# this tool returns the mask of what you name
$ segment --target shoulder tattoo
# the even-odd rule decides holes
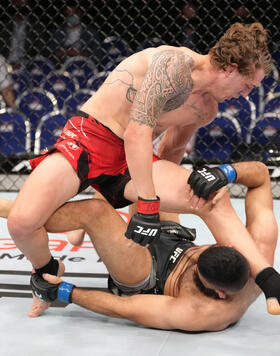
[[[191,73],[194,63],[191,57],[184,54],[180,51],[170,50],[166,50],[158,53],[153,57],[152,63],[145,76],[140,88],[136,94],[130,120],[138,122],[139,124],[146,125],[152,128],[156,126],[158,117],[162,111],[171,111],[181,106],[188,98],[193,87],[193,82],[191,77]]]

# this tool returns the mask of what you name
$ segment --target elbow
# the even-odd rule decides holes
[[[141,137],[142,134],[143,136],[143,127],[136,122],[131,120],[130,120],[125,130],[123,135],[124,143],[127,144],[132,144],[138,141],[135,140],[142,138]]]
[[[256,164],[260,167],[259,168],[263,173],[264,175],[268,175],[269,177],[269,173],[268,168],[263,162],[257,161],[256,160]]]
[[[131,121],[126,128],[123,135],[124,144],[125,148],[130,147],[132,148],[140,144],[144,147],[149,141],[152,145],[152,136],[153,130],[150,128],[144,125],[140,125],[137,123]]]
[[[268,168],[263,162],[257,161],[255,163],[259,170],[260,174],[260,176],[262,176],[264,181],[270,181],[270,177]]]
[[[137,138],[137,136],[136,131],[131,129],[129,124],[128,126],[124,132],[123,138],[125,146],[130,144],[134,142]]]

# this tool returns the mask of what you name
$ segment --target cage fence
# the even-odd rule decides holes
[[[279,70],[280,56],[279,15],[277,1],[267,0],[260,1],[218,0],[203,1],[195,0],[187,1],[161,0],[83,0],[79,1],[65,0],[9,0],[0,4],[0,148],[0,191],[18,191],[29,173],[28,159],[56,141],[67,119],[73,115],[88,98],[93,95],[106,77],[122,59],[137,51],[163,44],[188,47],[202,54],[206,54],[228,27],[235,22],[248,23],[259,21],[269,32],[269,45],[273,58],[273,70],[263,81],[259,87],[253,90],[247,98],[233,99],[220,104],[218,114],[212,123],[198,131],[193,139],[193,143],[187,150],[182,163],[192,167],[204,164],[214,165],[219,163],[252,160],[260,160],[268,166],[271,176],[273,196],[280,199],[280,93]],[[230,186],[231,195],[235,197],[244,197],[244,188],[237,186]]]

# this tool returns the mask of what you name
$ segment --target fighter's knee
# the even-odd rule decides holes
[[[80,221],[83,228],[86,229],[88,225],[92,224],[93,220],[98,220],[102,219],[107,216],[113,208],[112,207],[107,201],[100,199],[90,199],[86,201],[86,205],[83,202],[84,212],[80,214]]]
[[[93,210],[95,214],[95,216],[100,217],[104,216],[104,215],[109,213],[112,208],[112,207],[107,201],[99,199],[92,199],[91,203],[91,207]]]
[[[19,212],[13,211],[12,210],[8,217],[7,224],[9,232],[12,238],[16,239],[23,238],[28,234],[29,234],[34,230],[33,226],[33,222],[24,214]]]

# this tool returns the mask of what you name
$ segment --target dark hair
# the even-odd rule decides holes
[[[224,246],[211,246],[200,254],[197,264],[200,274],[210,283],[216,287],[231,292],[235,292],[241,290],[245,285],[249,279],[250,271],[249,263],[248,262],[243,255],[233,248]]]

